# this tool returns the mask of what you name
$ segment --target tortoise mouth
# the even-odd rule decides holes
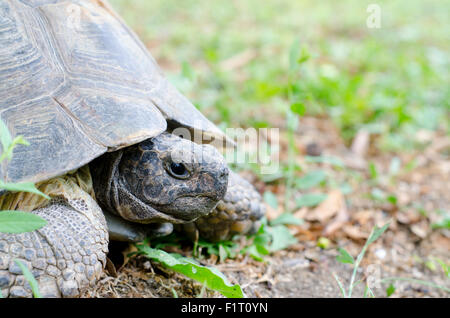
[[[175,223],[185,223],[192,222],[201,217],[209,214],[216,206],[220,200],[217,195],[207,194],[195,195],[191,194],[187,194],[178,197],[168,205],[162,205],[154,207],[157,211],[165,215],[170,218],[170,222]]]
[[[143,201],[125,187],[122,180],[113,180],[113,188],[117,189],[115,195],[111,196],[110,208],[127,221],[145,224],[170,222],[168,223],[178,224],[192,222],[201,217],[210,213],[215,207],[224,194],[210,193],[203,193],[199,194],[193,193],[188,193],[182,194],[174,198],[171,202],[160,204],[153,202],[149,202]]]

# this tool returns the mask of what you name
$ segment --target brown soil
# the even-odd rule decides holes
[[[356,258],[374,224],[380,226],[390,221],[389,229],[374,243],[370,245],[357,276],[363,283],[358,285],[352,295],[356,297],[363,297],[365,283],[375,278],[398,277],[416,279],[450,289],[450,281],[436,259],[442,260],[448,265],[450,258],[450,231],[446,229],[433,229],[431,225],[444,218],[438,211],[448,211],[450,206],[450,164],[449,159],[450,137],[437,134],[428,137],[428,142],[422,151],[397,155],[404,168],[413,158],[417,165],[408,171],[403,169],[393,178],[386,177],[392,157],[373,150],[374,137],[368,138],[362,133],[353,141],[353,145],[345,145],[328,119],[304,118],[297,139],[297,145],[300,151],[298,162],[303,166],[305,153],[331,155],[342,159],[348,168],[340,169],[324,164],[315,164],[338,184],[346,182],[353,188],[352,192],[344,195],[333,186],[327,186],[328,199],[316,208],[303,208],[293,213],[306,221],[302,226],[289,226],[292,233],[299,239],[299,243],[266,258],[266,262],[258,262],[246,255],[220,263],[214,255],[200,261],[205,264],[214,265],[226,275],[232,283],[240,283],[247,297],[342,297],[334,276],[337,275],[347,289],[352,271],[351,265],[336,262],[337,247],[343,247]],[[179,297],[222,297],[217,293],[202,289],[201,285],[190,280],[140,256],[129,260],[122,268],[118,269],[115,277],[105,272],[95,289],[88,291],[83,297],[174,297],[175,293]],[[438,288],[409,281],[395,281],[395,291],[391,297],[448,297],[450,293]],[[284,196],[284,184],[265,184],[248,174],[243,174],[252,181],[261,192],[269,190],[276,194],[282,204]],[[398,202],[377,201],[368,196],[375,188],[394,196]],[[374,162],[380,176],[377,183],[370,179],[367,167],[369,162]],[[386,297],[386,289],[390,283],[383,283],[372,287],[375,297]],[[326,249],[317,248],[317,240],[321,237],[327,237],[331,242]],[[282,213],[282,209],[275,210],[268,208],[268,220],[272,219]],[[187,255],[192,251],[184,250]]]

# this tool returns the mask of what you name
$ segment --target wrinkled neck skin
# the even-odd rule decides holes
[[[90,167],[96,199],[102,208],[129,221],[143,224],[168,222],[173,223],[182,223],[191,222],[202,216],[207,215],[225,195],[228,181],[228,169],[222,156],[210,146],[197,145],[167,133],[130,147],[103,155],[90,163]],[[189,172],[189,178],[174,178],[167,173],[167,166],[171,159],[168,159],[174,145],[181,145],[192,147],[189,160],[183,161]],[[196,159],[202,151],[202,160]]]
[[[101,159],[90,166],[96,198],[100,205],[109,212],[121,216],[127,220],[139,223],[155,223],[160,222],[183,223],[179,220],[158,211],[151,206],[145,203],[128,191],[119,174],[119,165],[124,151],[120,150],[112,153],[105,154]]]

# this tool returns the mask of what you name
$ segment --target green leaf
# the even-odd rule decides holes
[[[387,198],[387,201],[394,205],[398,204],[397,203],[397,197],[393,195],[389,195]]]
[[[301,197],[296,199],[296,204],[298,208],[303,207],[311,207],[315,206],[319,204],[327,198],[327,195],[322,193],[314,193],[312,194],[306,194]]]
[[[251,245],[244,251],[247,253],[254,259],[257,261],[262,262],[264,261],[264,255],[266,255],[270,252],[267,251],[267,253],[261,253],[257,245]]]
[[[389,170],[389,175],[393,176],[398,174],[399,170],[400,172],[401,164],[401,160],[397,157],[393,157],[390,163]]]
[[[300,56],[297,61],[298,64],[301,64],[309,60],[310,56],[310,55],[306,47],[302,47],[300,54]]]
[[[296,217],[290,213],[283,213],[275,219],[270,222],[270,224],[271,226],[284,224],[301,225],[305,222],[304,221]]]
[[[47,221],[40,217],[34,214],[25,212],[17,211],[10,211],[6,210],[0,212],[0,232],[5,233],[17,233],[30,232],[41,228],[47,224]]]
[[[182,64],[182,68],[181,75],[185,78],[189,79],[190,81],[194,81],[196,76],[194,70],[188,62],[184,61]]]
[[[6,125],[3,120],[0,120],[0,141],[2,145],[3,151],[7,151],[5,150],[8,149],[12,142],[12,138],[9,131],[8,127]]]
[[[342,263],[354,264],[355,262],[354,258],[344,249],[343,248],[339,248],[338,250],[340,254],[336,257],[336,260]]]
[[[429,269],[432,271],[436,271],[437,268],[435,263],[431,260],[428,260],[424,262],[424,265]]]
[[[195,261],[193,260],[174,253],[169,254],[164,251],[152,248],[144,244],[137,244],[138,252],[149,258],[159,262],[164,265],[164,266],[206,285],[206,287],[219,292],[226,297],[231,298],[242,298],[244,295],[239,285],[231,285],[223,274],[215,268],[200,265]]]
[[[268,247],[271,241],[271,234],[270,234],[267,229],[270,227],[265,227],[263,233],[258,233],[258,234],[254,236],[253,243],[255,246],[259,246],[263,247],[268,251],[266,247]]]
[[[13,141],[11,146],[9,146],[13,148],[18,144],[20,144],[28,146],[30,145],[28,141],[24,139],[20,134],[19,136],[15,137]]]
[[[219,244],[219,256],[220,262],[222,262],[227,259],[227,258],[229,254],[226,249],[222,244]]]
[[[293,236],[285,226],[281,225],[276,225],[278,226],[270,227],[266,230],[271,234],[272,238],[272,242],[269,249],[272,252],[284,249],[293,244],[297,243],[297,239]]]
[[[449,279],[450,277],[450,266],[443,262],[441,259],[434,257],[435,260],[439,263],[445,274]]]
[[[3,152],[0,158],[0,161],[4,160],[6,158],[10,160],[12,157],[13,151],[16,145],[19,144],[27,145],[28,147],[29,143],[25,140],[24,140],[22,136],[17,136],[12,142]],[[5,149],[4,147],[3,149]]]
[[[2,145],[2,153],[0,157],[0,161],[4,160],[5,158],[10,159],[12,158],[12,155],[14,147],[18,144],[30,145],[29,144],[26,140],[24,140],[22,136],[18,136],[13,140],[8,128],[6,124],[0,119],[0,141]]]
[[[370,194],[373,199],[380,201],[384,201],[386,197],[386,196],[385,192],[378,188],[373,188]]]
[[[430,226],[434,229],[450,229],[450,219],[448,216],[446,219],[445,217],[442,221],[435,223],[434,223]]]
[[[303,116],[304,115],[306,111],[306,107],[303,103],[299,102],[297,102],[292,104],[291,103],[290,109],[291,107],[291,111],[299,115],[299,116]]]
[[[33,183],[29,182],[21,183],[5,183],[2,181],[0,181],[0,189],[4,189],[10,191],[25,192],[34,193],[42,196],[46,198],[46,199],[50,199],[50,197],[38,190]]]
[[[20,260],[16,259],[15,258],[15,263],[20,267],[25,278],[29,284],[32,290],[33,294],[35,298],[42,298],[41,294],[40,293],[38,284],[32,273],[30,271]]]
[[[278,207],[278,201],[277,197],[273,193],[269,191],[265,191],[263,195],[263,198],[266,203],[274,209],[277,209]]]
[[[303,177],[296,179],[295,183],[296,187],[296,188],[304,190],[309,189],[318,185],[326,179],[326,173],[322,170],[315,170],[317,171],[312,171],[303,176]]]
[[[367,243],[367,245],[372,243],[380,237],[386,230],[389,227],[390,223],[390,222],[379,228],[376,225],[374,228],[371,233],[371,234],[368,239],[366,245]]]
[[[300,42],[297,38],[291,46],[289,54],[289,65],[290,71],[294,71],[298,66],[299,65],[298,61],[300,54]]]
[[[386,293],[387,297],[390,297],[395,291],[396,290],[393,284],[390,284],[386,290]]]
[[[377,169],[374,163],[372,162],[369,163],[369,169],[370,177],[371,179],[375,179],[379,176],[378,175]]]
[[[260,174],[259,176],[264,183],[270,183],[280,179],[284,177],[285,175],[286,174],[282,171],[277,171],[277,172],[269,174]]]
[[[345,195],[349,194],[353,192],[352,186],[348,183],[344,182],[346,183],[344,183],[339,186],[339,190]]]

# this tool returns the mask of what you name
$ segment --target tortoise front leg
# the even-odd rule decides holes
[[[106,255],[108,251],[108,234],[105,220],[101,210],[93,199],[89,197],[88,199],[69,202],[62,200],[54,200],[49,206],[30,212],[40,216],[47,220],[48,224],[39,230],[27,233],[17,234],[8,234],[0,233],[0,288],[4,297],[32,297],[31,289],[14,260],[18,259],[29,268],[38,282],[40,291],[43,297],[76,297],[86,288],[95,284],[96,280],[102,272],[106,262]]]
[[[107,222],[108,227],[109,237],[111,241],[138,242],[145,240],[147,238],[151,239],[157,237],[166,236],[172,233],[173,229],[173,224],[169,223],[164,223],[142,224],[130,222],[120,217],[106,211],[104,211],[105,218]]]

